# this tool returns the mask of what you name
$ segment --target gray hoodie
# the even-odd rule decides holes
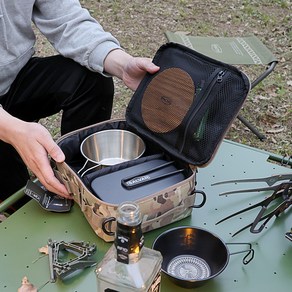
[[[0,96],[6,93],[20,70],[34,54],[35,35],[32,26],[32,21],[46,37],[57,51],[64,56],[72,59],[91,70],[102,73],[103,71],[103,62],[108,53],[112,50],[120,47],[119,42],[109,33],[104,31],[100,24],[93,18],[89,14],[87,10],[82,8],[78,0],[0,0]]]

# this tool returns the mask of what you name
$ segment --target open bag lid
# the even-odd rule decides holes
[[[250,89],[250,82],[246,75],[235,67],[210,58],[179,44],[173,43],[167,43],[159,48],[154,57],[153,62],[161,68],[155,75],[147,74],[131,98],[126,111],[126,118],[128,125],[132,128],[142,137],[160,146],[164,151],[189,164],[196,166],[203,166],[210,162],[229,128],[236,117],[244,102]]]

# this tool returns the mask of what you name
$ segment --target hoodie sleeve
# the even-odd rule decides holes
[[[117,39],[113,37],[111,33],[105,32],[101,25],[89,14],[88,10],[82,8],[78,0],[36,0],[33,12],[33,21],[35,24],[59,53],[64,56],[72,59],[91,70],[96,72],[103,73],[104,69],[103,64],[108,52],[121,47]]]

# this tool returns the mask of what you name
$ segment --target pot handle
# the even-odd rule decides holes
[[[196,190],[194,189],[192,193],[193,194],[198,193],[202,195],[202,202],[200,204],[191,206],[193,208],[200,208],[204,206],[206,202],[206,196],[205,192],[200,190]]]
[[[102,229],[104,233],[110,236],[114,236],[116,234],[113,232],[108,230],[106,226],[109,223],[116,221],[116,218],[114,217],[109,217],[105,219],[104,219],[102,223]]]
[[[82,172],[84,169],[89,161],[88,158],[82,167],[77,173],[82,177],[89,171],[101,165],[102,164],[96,164],[93,166],[87,169],[83,172]],[[81,171],[82,173],[80,174]]]
[[[246,255],[243,259],[243,264],[245,264],[245,265],[249,263],[254,257],[254,249],[252,247],[251,243],[226,243],[226,245],[236,245],[234,244],[248,245],[249,247],[249,249],[239,251],[231,253],[229,254],[232,255],[242,253],[247,253]]]

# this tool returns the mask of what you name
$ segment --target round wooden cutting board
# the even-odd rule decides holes
[[[165,133],[171,131],[181,124],[182,121],[189,109],[194,99],[195,93],[195,85],[190,75],[182,69],[176,68],[170,68],[163,71],[153,78],[153,79],[146,88],[142,101],[142,117],[145,124],[151,131],[159,133]]]

